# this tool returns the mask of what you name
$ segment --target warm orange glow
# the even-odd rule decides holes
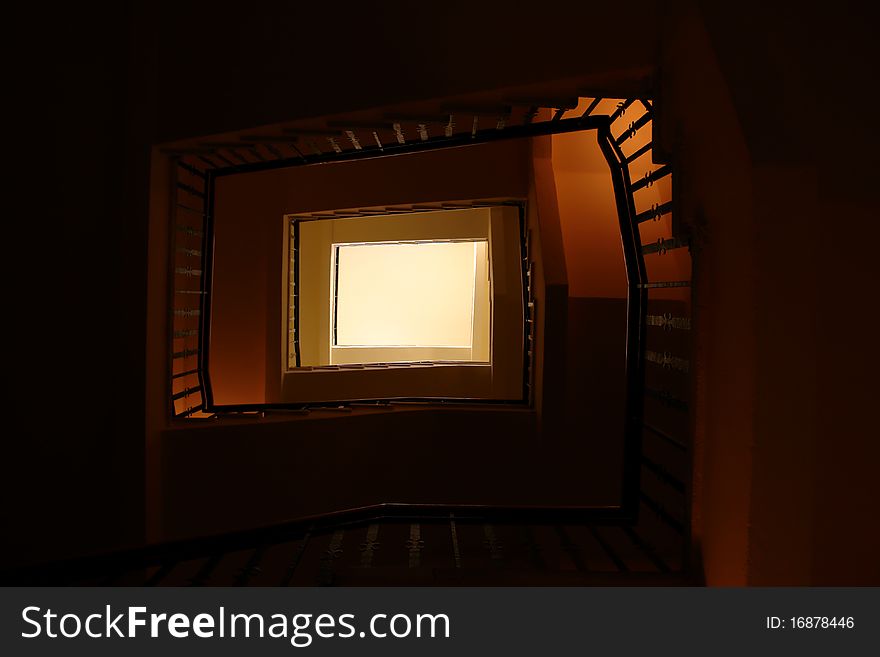
[[[567,271],[570,297],[592,297],[623,298],[626,294],[626,279],[616,204],[608,165],[598,146],[595,132],[586,132],[552,135],[552,162]]]

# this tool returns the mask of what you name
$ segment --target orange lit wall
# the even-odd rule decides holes
[[[595,130],[556,135],[552,137],[552,159],[569,284],[569,296],[574,297],[593,297],[624,298],[626,294],[626,282],[618,218],[608,165],[599,149]]]
[[[568,285],[567,316],[565,329],[560,337],[565,350],[564,392],[557,433],[578,435],[591,460],[585,468],[585,475],[610,487],[620,486],[619,469],[623,459],[625,334],[627,288],[618,217],[608,164],[599,149],[595,130],[551,136],[551,160]],[[590,99],[583,99],[580,111],[584,111]],[[609,113],[604,105],[596,111]],[[607,100],[606,104],[613,110],[614,104]]]

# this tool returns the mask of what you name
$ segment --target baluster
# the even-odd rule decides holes
[[[659,572],[664,573],[669,573],[673,571],[659,555],[654,548],[640,537],[633,528],[626,526],[621,527],[630,540],[652,563]]]
[[[189,585],[193,587],[202,587],[208,582],[211,575],[223,558],[223,554],[216,554],[207,559],[206,561],[199,570],[190,580]]]
[[[462,564],[456,522],[454,518],[454,514],[450,514],[450,521],[449,519],[451,541],[452,545],[453,556],[455,567],[460,569]]]
[[[401,124],[397,122],[392,124],[392,128],[395,133],[396,138],[399,144],[404,144],[406,143],[404,135],[402,129]]]
[[[625,163],[630,164],[637,159],[643,155],[651,151],[653,145],[653,141],[646,144],[635,151],[630,155],[625,158]]]
[[[310,527],[306,532],[302,540],[297,547],[292,556],[290,564],[287,571],[280,584],[280,586],[288,586],[292,580],[312,537],[313,527]]]
[[[650,112],[647,112],[634,122],[630,123],[629,127],[621,133],[615,141],[615,143],[619,146],[627,140],[635,136],[636,133],[644,126],[651,121],[652,116]]]
[[[187,184],[178,181],[176,184],[178,188],[184,191],[189,194],[201,199],[205,199],[205,194],[201,191]]]
[[[663,390],[658,390],[649,387],[645,387],[645,394],[659,401],[663,405],[687,412],[688,410],[688,404],[684,401],[677,398],[667,391]]]
[[[494,527],[489,524],[484,524],[483,528],[485,540],[484,541],[484,545],[488,550],[490,554],[490,558],[496,565],[500,565],[503,559],[502,550],[503,552],[503,547],[497,537]]]
[[[360,143],[357,137],[354,132],[350,130],[346,130],[345,133],[351,142],[353,147],[357,150],[361,150],[362,148]],[[376,135],[375,131],[373,134]]]
[[[528,556],[528,560],[531,565],[538,570],[542,570],[546,568],[546,564],[541,552],[541,548],[535,538],[534,533],[531,527],[523,524],[520,528],[520,540]]]
[[[671,355],[669,351],[662,354],[649,350],[645,350],[645,360],[659,365],[665,369],[673,369],[685,373],[689,372],[689,362],[685,359]]]
[[[582,572],[588,571],[582,555],[580,547],[571,539],[564,527],[558,524],[554,528],[556,533],[560,540],[560,544],[564,553],[570,558],[577,571]]]
[[[680,450],[685,451],[687,448],[685,444],[650,424],[643,423],[643,427],[651,433],[662,439],[664,441]]]
[[[652,289],[669,288],[690,287],[691,283],[690,281],[661,281],[657,282],[653,282],[638,284],[637,287],[641,289]]]
[[[592,100],[585,111],[582,115],[582,119],[584,117],[590,116],[595,109],[602,100],[602,98],[598,97]]]
[[[189,277],[201,276],[203,270],[191,268],[187,266],[183,267],[176,267],[174,271],[175,274],[182,275]]]
[[[361,544],[360,548],[361,554],[361,566],[365,568],[371,568],[374,554],[380,545],[378,541],[379,525],[375,523],[369,525],[367,529],[365,542]]]
[[[634,192],[640,189],[651,187],[654,182],[670,174],[671,172],[671,166],[667,165],[664,165],[653,171],[646,173],[644,177],[632,184],[631,189]]]
[[[669,313],[661,315],[646,315],[646,321],[647,325],[662,328],[668,331],[673,329],[686,330],[691,330],[691,319],[686,317],[676,317]]]
[[[685,494],[685,486],[682,481],[670,473],[663,467],[648,457],[643,454],[641,463],[661,481],[677,492]]]
[[[162,565],[144,584],[145,587],[155,587],[170,574],[171,571],[176,567],[177,563],[176,561],[170,561]]]
[[[637,223],[642,223],[649,220],[658,221],[664,215],[672,212],[673,208],[673,203],[670,201],[662,204],[654,204],[647,210],[637,214],[635,219]]]
[[[199,353],[198,349],[192,349],[186,348],[182,350],[172,353],[172,359],[178,359],[182,358],[185,359],[191,356],[196,355]]]
[[[405,544],[408,551],[409,559],[409,568],[418,568],[420,565],[421,552],[424,547],[424,542],[421,538],[420,524],[416,523],[410,524],[410,532],[409,537]]]
[[[345,532],[341,529],[337,529],[332,535],[327,548],[322,555],[319,564],[319,585],[324,586],[329,586],[333,584],[334,576],[333,568],[335,562],[341,555],[343,551],[342,546]]]
[[[589,531],[605,553],[618,570],[620,572],[627,572],[630,570],[625,563],[617,554],[606,540],[601,536],[596,527],[590,526]]]
[[[255,549],[248,561],[238,574],[234,581],[233,586],[240,587],[247,586],[251,578],[262,573],[262,568],[259,567],[266,549],[267,548],[261,546]]]
[[[617,108],[610,116],[610,122],[612,123],[624,115],[629,107],[634,101],[636,99],[627,99],[618,103]]]
[[[266,158],[260,153],[256,145],[249,145],[244,149],[248,152],[260,162],[265,162]]]
[[[454,116],[451,112],[448,116],[448,120],[444,128],[444,133],[445,137],[452,137],[454,133],[455,125],[454,120]]]
[[[266,149],[277,159],[284,159],[283,153],[276,148],[272,143],[268,142],[263,142],[265,143],[260,144]]]
[[[183,161],[178,159],[177,162],[177,166],[183,169],[191,174],[196,176],[204,180],[206,178],[206,174],[202,171]]]
[[[668,251],[689,246],[689,240],[677,238],[658,238],[657,242],[643,245],[641,246],[643,255],[657,254],[658,255],[665,255]]]
[[[220,168],[218,164],[207,157],[203,155],[201,155],[196,158],[211,168]],[[217,158],[221,159],[222,162],[222,158]]]
[[[656,516],[679,533],[684,533],[684,525],[661,504],[651,498],[642,491],[640,495],[641,500],[650,510],[654,512]]]

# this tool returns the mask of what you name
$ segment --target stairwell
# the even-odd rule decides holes
[[[298,584],[635,583],[680,581],[687,569],[689,472],[688,423],[690,300],[690,262],[686,229],[675,217],[670,162],[654,162],[652,131],[654,108],[648,97],[601,98],[576,90],[549,99],[496,97],[422,104],[417,114],[392,109],[289,126],[280,126],[165,146],[174,174],[170,394],[174,418],[162,435],[163,536],[183,539],[181,551],[129,554],[91,581],[107,583],[187,584]],[[476,468],[472,475],[481,485],[457,496],[437,496],[434,484],[455,471],[455,456],[444,469],[434,458],[418,486],[400,489],[426,492],[388,519],[383,503],[405,501],[374,494],[355,496],[343,491],[370,491],[370,470],[346,482],[317,506],[282,503],[309,490],[318,499],[322,487],[295,464],[322,461],[309,455],[309,435],[338,431],[344,422],[359,434],[360,418],[382,427],[389,415],[402,418],[401,432],[410,433],[440,411],[451,436],[484,412],[478,408],[411,406],[403,414],[394,402],[368,407],[265,409],[235,414],[216,413],[205,402],[200,336],[204,323],[210,208],[209,171],[226,167],[260,167],[392,154],[394,147],[430,148],[438,140],[499,139],[534,133],[526,237],[532,342],[527,354],[529,388],[525,408],[493,407],[490,433],[506,423],[524,428],[522,455],[529,453],[528,436],[541,436],[543,458],[518,462],[502,477]],[[612,219],[627,216],[609,235],[634,242],[625,254],[617,244],[613,275],[579,261],[580,252],[596,251],[596,234],[583,226],[601,223],[568,180],[570,172],[554,155],[565,148],[567,119],[586,121],[607,116],[606,140],[594,149],[605,169],[595,180],[611,202]],[[572,481],[543,501],[525,494],[509,496],[538,462]],[[380,504],[350,519],[315,522],[306,517]],[[263,457],[241,457],[242,440],[274,462],[289,460],[294,469],[273,471]],[[241,550],[225,539],[226,531],[258,531]],[[194,534],[212,535],[212,550],[189,559],[180,555],[202,549]],[[203,512],[198,525],[188,522],[189,510],[213,502],[216,512]],[[253,480],[261,467],[264,481],[248,491],[225,482]],[[616,506],[626,511],[606,521],[589,510]],[[306,437],[293,448],[281,446],[289,432]],[[638,334],[627,339],[627,323],[635,317]],[[628,385],[641,381],[638,398],[626,394]],[[129,568],[137,560],[155,561],[149,568]],[[481,489],[478,511],[465,510]],[[198,494],[189,487],[190,474],[199,477]],[[584,505],[577,489],[594,488]],[[418,523],[395,520],[398,515],[416,516]],[[434,466],[446,475],[424,477]],[[442,510],[418,503],[441,501]]]

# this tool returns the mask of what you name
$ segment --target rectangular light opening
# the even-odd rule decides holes
[[[331,359],[334,364],[420,360],[487,361],[489,336],[489,250],[487,240],[434,240],[426,241],[349,243],[333,244],[331,306],[332,336]]]

